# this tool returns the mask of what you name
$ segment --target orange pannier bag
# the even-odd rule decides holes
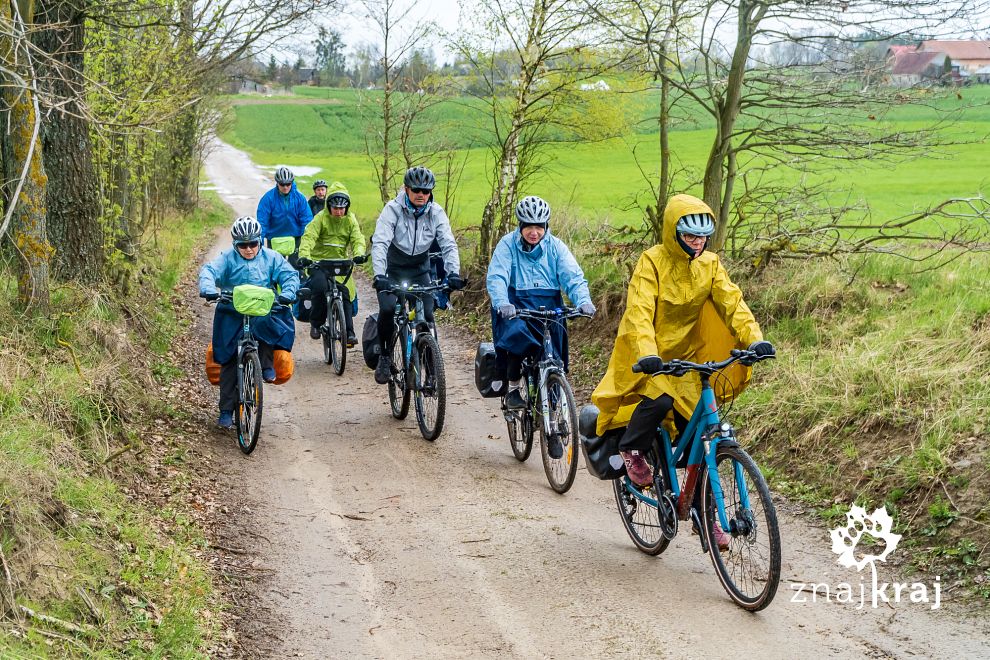
[[[273,384],[280,385],[290,380],[294,372],[294,361],[291,353],[288,351],[277,349],[274,352],[274,366],[276,373],[276,378]]]
[[[205,369],[207,378],[211,384],[217,386],[220,382],[221,365],[214,360],[214,356],[212,344],[211,342],[206,350],[205,365]]]

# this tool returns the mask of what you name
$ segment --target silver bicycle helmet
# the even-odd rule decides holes
[[[551,213],[549,204],[544,200],[537,196],[527,196],[518,203],[515,210],[516,217],[519,225],[540,225],[548,228]]]
[[[275,170],[274,177],[277,184],[281,184],[283,185],[292,183],[294,179],[294,174],[288,167],[280,166]]]
[[[325,187],[324,188],[328,187],[326,180],[321,179],[315,180],[312,185],[314,192],[317,188],[321,187]]]
[[[406,187],[413,188],[424,189],[432,191],[435,186],[435,177],[431,170],[425,167],[417,166],[408,169],[404,176],[404,183]]]
[[[715,230],[715,222],[713,217],[707,213],[697,213],[683,216],[678,221],[676,227],[676,232],[680,234],[689,234],[699,236],[711,236]]]
[[[350,204],[350,199],[348,194],[343,192],[336,192],[328,197],[327,204],[332,208],[348,208]]]
[[[262,229],[260,224],[253,216],[243,216],[237,218],[233,223],[230,231],[233,243],[235,246],[241,243],[256,241],[261,241]]]

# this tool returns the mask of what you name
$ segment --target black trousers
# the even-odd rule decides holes
[[[389,292],[378,292],[379,312],[378,323],[379,341],[384,356],[388,348],[387,344],[395,330],[394,313],[397,297]],[[435,302],[433,296],[427,294],[420,297],[423,303],[424,315],[428,322],[434,322],[434,306]],[[410,284],[428,285],[432,284],[429,272],[418,276],[404,279],[394,276],[390,271],[389,276],[393,281],[406,281]]]
[[[312,294],[312,307],[310,319],[312,326],[317,327],[321,326],[327,319],[327,295],[330,279],[322,269],[312,269],[308,284]],[[338,283],[336,285],[344,297],[344,309],[346,324],[346,330],[349,335],[354,333],[353,320],[353,308],[349,291],[346,286]]]
[[[519,380],[522,376],[522,362],[524,357],[510,352],[506,352],[507,379],[510,381],[514,381]]]
[[[651,448],[658,428],[663,420],[673,408],[674,401],[671,396],[664,394],[654,399],[643,397],[634,411],[619,443],[619,451],[627,451],[638,450],[644,453]],[[686,427],[687,421],[683,416],[675,412],[674,420],[676,428],[681,432]]]
[[[236,408],[238,403],[237,380],[237,359],[236,355],[232,359],[221,365],[219,406],[220,411],[232,411]],[[258,340],[258,350],[261,363],[263,369],[274,367],[273,355],[274,351],[273,346]]]

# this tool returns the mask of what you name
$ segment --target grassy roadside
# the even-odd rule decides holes
[[[201,554],[207,545],[187,506],[190,477],[181,467],[182,448],[175,439],[185,420],[163,395],[178,372],[168,352],[181,327],[169,298],[198,241],[227,217],[212,206],[187,219],[173,219],[169,239],[146,253],[156,253],[157,263],[143,263],[134,295],[123,301],[104,291],[64,284],[53,291],[53,315],[48,319],[23,319],[9,306],[15,290],[11,279],[3,279],[0,312],[0,554],[0,657],[194,657],[208,655],[217,637],[220,604]]]

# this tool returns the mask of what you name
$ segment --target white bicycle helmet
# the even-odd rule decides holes
[[[551,213],[549,204],[544,200],[537,196],[527,196],[518,203],[515,210],[515,214],[520,227],[524,225],[540,225],[548,228]]]
[[[256,241],[261,241],[262,229],[260,224],[253,216],[243,216],[237,218],[234,222],[230,231],[233,243],[236,246],[241,243]]]
[[[711,236],[715,230],[715,222],[713,217],[707,213],[697,213],[683,216],[678,221],[676,227],[676,232],[680,234],[689,234],[699,236]]]
[[[274,174],[274,178],[277,184],[281,184],[283,185],[292,183],[294,179],[294,173],[287,167],[281,166],[276,169]]]

